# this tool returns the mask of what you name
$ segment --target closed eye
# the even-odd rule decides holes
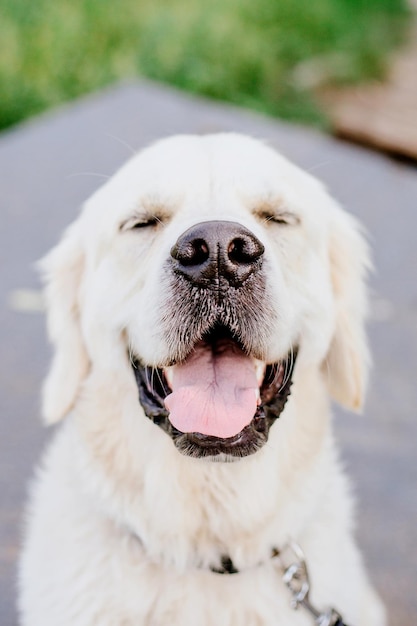
[[[162,217],[155,215],[144,215],[140,216],[136,215],[129,218],[123,222],[120,226],[120,231],[128,231],[156,227],[164,224]]]
[[[286,212],[273,213],[261,212],[263,213],[258,213],[258,217],[266,223],[270,223],[288,226],[294,226],[300,224],[301,220],[295,213],[284,211]]]

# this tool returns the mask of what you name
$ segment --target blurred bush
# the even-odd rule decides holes
[[[207,0],[117,0],[0,0],[0,128],[4,128],[43,110],[120,79],[142,75],[175,85],[183,89],[236,103],[291,120],[320,124],[326,123],[314,100],[314,91],[324,84],[340,84],[381,77],[390,51],[403,40],[407,14],[406,0]]]

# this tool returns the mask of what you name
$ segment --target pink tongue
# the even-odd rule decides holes
[[[173,367],[172,374],[172,384],[173,392],[166,397],[165,404],[170,413],[169,418],[174,427],[185,433],[194,432],[222,438],[233,437],[251,422],[257,408],[258,386],[253,361],[247,356],[232,341],[224,339],[218,342],[214,350],[206,344],[201,343],[184,363]]]

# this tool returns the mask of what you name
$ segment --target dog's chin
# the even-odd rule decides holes
[[[228,462],[235,461],[253,454],[262,448],[268,438],[268,429],[266,420],[262,417],[254,417],[249,425],[237,434],[232,437],[224,438],[206,435],[199,433],[182,433],[178,432],[173,438],[174,443],[177,448],[182,454],[195,458],[202,458],[209,461],[224,462]]]
[[[244,356],[252,364],[258,385],[256,406],[252,419],[236,433],[231,435],[221,427],[221,433],[215,432],[207,434],[188,427],[183,431],[172,423],[165,399],[172,393],[172,367],[158,368],[143,365],[139,359],[132,359],[133,369],[139,393],[139,400],[147,417],[169,435],[179,452],[190,457],[219,462],[228,462],[237,460],[254,454],[262,448],[268,440],[269,430],[283,410],[290,393],[293,371],[298,350],[291,349],[284,358],[273,364],[262,363],[249,355]],[[217,329],[204,337],[190,352],[190,363],[197,350],[211,351],[215,354],[223,349],[226,341],[228,351],[242,353],[242,348],[237,339],[222,330]],[[181,365],[187,364],[187,358]],[[228,419],[227,413],[223,419]]]

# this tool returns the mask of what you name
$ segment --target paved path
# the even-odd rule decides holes
[[[417,359],[417,171],[361,149],[349,146],[314,132],[293,127],[229,107],[186,96],[172,90],[145,83],[122,86],[87,99],[0,136],[0,255],[1,281],[0,442],[0,626],[15,626],[14,595],[15,562],[26,486],[48,432],[38,422],[39,388],[49,357],[45,339],[43,315],[37,311],[38,280],[32,264],[52,246],[65,225],[73,219],[81,202],[136,149],[159,137],[179,132],[206,132],[237,130],[267,139],[295,161],[326,181],[336,197],[361,218],[371,234],[377,270],[373,280],[374,319],[370,327],[375,365],[365,417],[337,414],[337,427],[345,461],[354,480],[360,504],[358,535],[373,577],[389,606],[392,626],[411,626],[417,623],[416,573],[417,569],[417,500],[416,433],[417,386],[415,382]]]

